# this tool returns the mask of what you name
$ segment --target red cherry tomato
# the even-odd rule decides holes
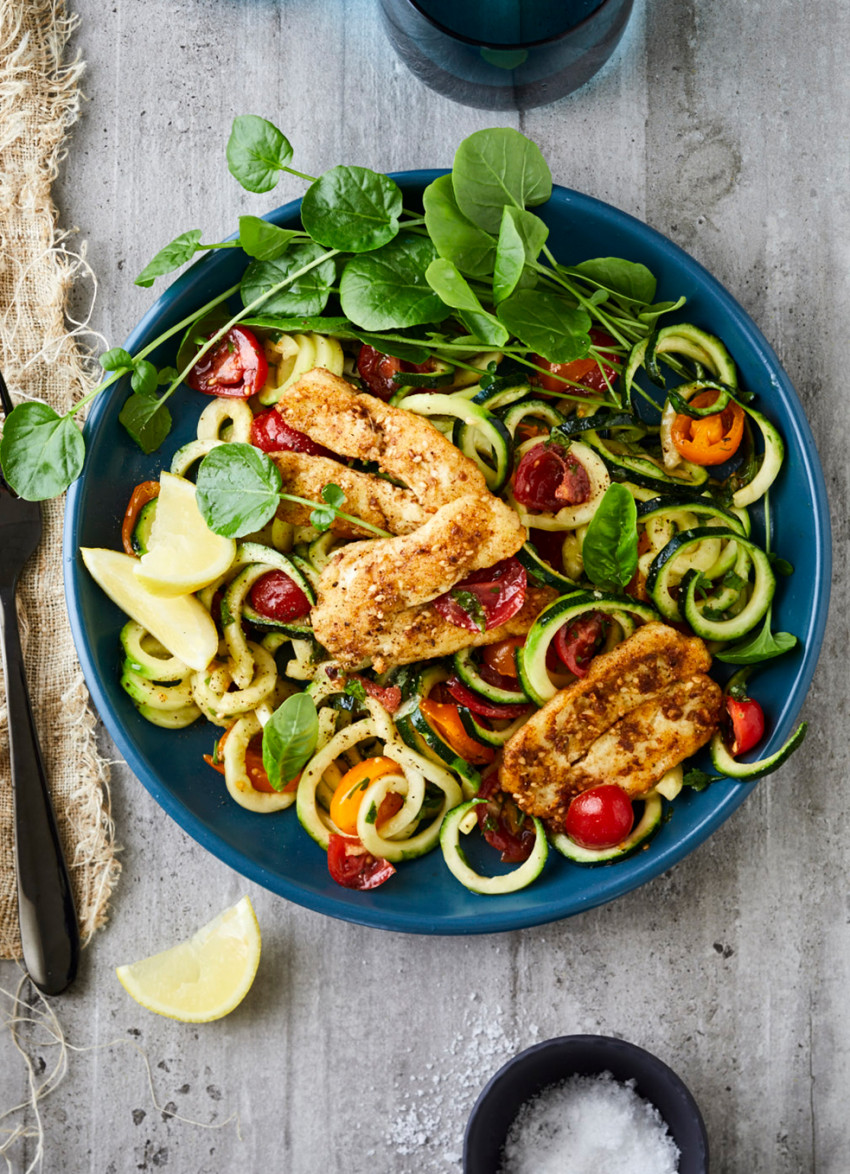
[[[528,858],[534,845],[536,834],[532,820],[521,811],[512,797],[500,789],[497,772],[493,771],[482,780],[477,796],[488,801],[476,808],[479,827],[486,841],[501,853],[501,860],[505,863],[520,863]]]
[[[526,451],[520,461],[515,474],[514,487],[514,496],[519,503],[532,509],[554,513],[565,506],[583,503],[590,497],[590,480],[585,467],[562,446],[542,443]]]
[[[255,335],[245,327],[234,326],[197,362],[186,377],[186,383],[194,390],[214,396],[246,399],[260,391],[264,384],[268,373],[268,363],[261,345]]]
[[[727,696],[726,701],[727,713],[730,721],[732,732],[732,739],[729,751],[734,756],[746,753],[761,741],[765,728],[765,722],[763,710],[758,702],[748,697],[738,698]]]
[[[367,695],[380,703],[389,713],[393,713],[399,708],[402,698],[401,689],[397,686],[381,686],[362,676],[356,676],[363,686]]]
[[[260,577],[253,585],[250,592],[250,603],[255,610],[265,617],[282,622],[291,621],[305,616],[309,613],[311,605],[307,597],[301,589],[284,571],[272,570]]]
[[[534,372],[529,376],[529,382],[536,384],[549,391],[556,392],[575,393],[577,390],[564,381],[569,380],[595,391],[602,392],[607,390],[605,374],[612,385],[616,381],[618,373],[604,362],[602,369],[592,356],[567,363],[555,363],[544,359],[537,355],[531,355],[530,359],[536,366],[545,368],[549,374]],[[601,358],[609,357],[616,360],[616,355],[612,353],[607,354],[603,348],[616,345],[616,340],[603,331],[593,328],[590,332],[591,345],[600,350]]]
[[[486,631],[502,625],[518,613],[524,604],[527,590],[527,577],[525,568],[513,557],[501,561],[494,566],[474,572],[450,590],[433,600],[433,605],[441,616],[455,626],[472,631],[480,631],[479,617],[470,613],[456,597],[459,592],[469,593],[478,601]]]
[[[435,370],[436,363],[432,358],[421,364],[415,364],[381,352],[365,343],[358,354],[357,368],[360,378],[372,394],[385,401],[389,401],[399,390],[401,385],[393,380],[393,376],[399,372],[418,373],[428,373]]]
[[[273,407],[256,415],[251,427],[250,443],[265,452],[291,451],[318,456],[335,457],[331,451],[314,441],[307,435],[290,427],[284,420],[282,414]]]
[[[617,846],[630,834],[634,823],[634,815],[631,800],[621,788],[614,784],[604,784],[577,795],[569,805],[565,822],[565,830],[568,837],[580,846],[589,849],[603,849]]]
[[[605,614],[600,612],[592,612],[581,616],[570,624],[565,624],[555,635],[554,644],[558,659],[577,677],[586,677],[589,664],[598,651],[605,639],[610,622]]]
[[[488,702],[482,697],[466,687],[457,677],[453,676],[446,681],[446,688],[453,700],[473,713],[492,719],[505,719],[512,720],[530,713],[534,708],[533,704],[513,703],[500,703]]]
[[[376,858],[364,848],[359,838],[332,834],[329,836],[328,859],[328,866],[331,877],[343,887],[359,890],[372,889],[384,883],[397,870],[390,862],[382,858]]]

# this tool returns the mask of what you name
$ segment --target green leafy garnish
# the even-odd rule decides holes
[[[301,212],[302,224],[313,240],[326,247],[357,254],[374,250],[394,239],[399,229],[399,218],[402,212],[402,194],[396,183],[388,177],[362,167],[339,166],[331,169],[314,182],[303,197]]]
[[[315,752],[318,740],[319,729],[316,708],[312,698],[305,693],[296,693],[285,700],[264,727],[262,741],[262,751],[263,765],[272,788],[279,791],[298,776]]]
[[[478,596],[474,593],[463,589],[454,588],[450,592],[450,596],[467,616],[474,622],[479,631],[486,632],[486,614]]]
[[[619,591],[626,587],[634,575],[638,561],[637,509],[631,493],[622,485],[611,483],[588,526],[582,550],[585,573],[597,585],[608,590]]]
[[[291,145],[281,131],[270,122],[256,115],[246,115],[235,118],[226,151],[228,167],[231,173],[244,188],[255,193],[263,193],[271,190],[277,183],[279,171],[287,170],[293,153]]]

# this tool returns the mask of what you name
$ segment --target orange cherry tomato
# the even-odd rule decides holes
[[[146,481],[136,486],[132,493],[123,519],[121,532],[122,542],[125,552],[133,557],[138,557],[138,552],[133,548],[132,537],[140,511],[148,502],[158,497],[160,490],[160,484],[156,481]]]
[[[524,636],[507,638],[494,644],[485,646],[482,650],[482,660],[490,669],[503,676],[514,678],[518,676],[515,657],[516,649],[522,647],[526,641]]]
[[[698,418],[677,414],[672,424],[671,439],[676,449],[683,458],[696,465],[711,466],[722,464],[736,452],[742,440],[745,416],[743,410],[733,400],[722,411],[714,415]],[[690,402],[696,408],[708,407],[715,401],[720,393],[715,390],[709,390],[694,397]]]
[[[457,705],[439,702],[426,699],[420,703],[420,711],[439,736],[465,761],[474,765],[490,764],[495,757],[495,748],[484,746],[468,735],[462,724]]]
[[[403,773],[398,764],[387,757],[372,757],[364,760],[353,767],[343,776],[334,792],[330,806],[330,816],[339,831],[347,835],[357,836],[357,818],[363,795],[370,783],[385,775]],[[402,796],[389,791],[379,808],[375,824],[380,825],[397,812],[403,804]]]

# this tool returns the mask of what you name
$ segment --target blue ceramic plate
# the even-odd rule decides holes
[[[176,426],[160,453],[144,457],[119,424],[118,415],[129,388],[119,387],[96,402],[87,425],[88,456],[84,473],[67,498],[64,556],[68,609],[83,670],[97,709],[128,764],[166,812],[210,852],[257,883],[316,911],[370,926],[416,933],[461,934],[510,930],[563,918],[616,898],[670,868],[711,835],[747,796],[752,786],[723,781],[702,792],[682,795],[649,850],[612,866],[590,869],[572,866],[553,852],[538,882],[516,894],[486,898],[469,893],[448,872],[439,851],[400,867],[392,882],[370,893],[352,892],[330,880],[325,855],[302,830],[292,810],[273,816],[254,815],[230,801],[221,778],[201,761],[213,742],[213,728],[201,722],[183,732],[162,731],[141,719],[120,687],[118,634],[125,618],[87,576],[78,552],[80,546],[119,546],[121,513],[133,486],[167,468],[176,448],[194,437],[197,418],[206,400],[183,388],[171,403]],[[828,510],[822,471],[799,400],[769,345],[741,307],[700,265],[660,234],[613,207],[567,189],[558,188],[540,212],[551,228],[550,243],[556,256],[569,263],[596,256],[621,256],[647,265],[659,277],[659,298],[687,297],[686,319],[722,337],[739,367],[742,384],[757,393],[757,404],[781,429],[790,456],[772,493],[775,548],[795,564],[795,575],[780,583],[774,616],[777,627],[797,633],[802,645],[759,673],[757,691],[769,717],[771,734],[762,754],[775,752],[791,732],[809,686],[821,644],[827,611],[831,561]],[[238,280],[246,261],[240,250],[224,250],[197,263],[164,293],[128,338],[125,347],[132,353]],[[422,171],[397,177],[408,194],[416,194],[439,173]],[[269,214],[273,223],[294,228],[300,207],[296,201]],[[174,354],[165,348],[151,357],[160,364],[173,362]]]

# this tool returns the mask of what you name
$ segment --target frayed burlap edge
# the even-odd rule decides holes
[[[66,235],[59,232],[50,190],[66,151],[66,136],[79,114],[82,61],[64,59],[77,20],[66,12],[64,0],[0,0],[0,365],[15,399],[38,399],[64,413],[89,387],[91,371],[66,324],[65,309],[73,280],[85,267],[84,257],[70,252]],[[65,610],[61,564],[62,502],[44,503],[44,536],[20,583],[19,602],[27,674],[63,845],[71,875],[84,943],[106,922],[108,901],[119,873],[109,801],[109,772],[97,751],[95,721],[75,653]],[[4,690],[0,680],[0,958],[20,956],[15,885],[9,757]]]

